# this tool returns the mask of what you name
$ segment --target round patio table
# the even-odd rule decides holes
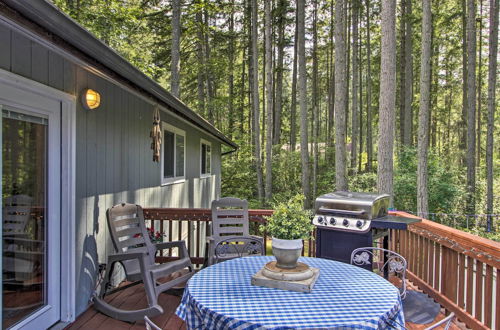
[[[320,270],[320,275],[311,293],[300,293],[251,285],[251,277],[267,263],[275,258],[270,256],[253,256],[225,261],[201,270],[189,280],[179,307],[175,310],[178,316],[186,321],[188,329],[243,329],[346,328],[369,329],[391,328],[404,329],[404,319],[401,300],[398,289],[379,275],[358,267],[327,259],[303,257],[298,260]]]

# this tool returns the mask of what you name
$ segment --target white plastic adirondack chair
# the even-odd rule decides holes
[[[106,272],[101,288],[100,294],[94,296],[94,305],[96,309],[109,316],[124,321],[136,321],[144,318],[144,316],[153,317],[163,313],[163,309],[158,303],[159,294],[175,286],[188,280],[193,274],[194,270],[184,241],[176,241],[153,244],[146,229],[142,206],[122,203],[114,206],[107,211],[107,219],[113,244],[115,248],[115,254],[109,255]],[[107,293],[114,266],[117,262],[121,263],[125,270],[127,280],[133,282],[144,283],[148,304],[147,308],[135,310],[124,310],[114,307],[106,302],[104,298]],[[162,264],[155,264],[155,256],[157,251],[177,247],[180,259]],[[159,282],[158,279],[166,277],[176,272],[185,272],[180,276],[165,282]]]
[[[33,236],[28,233],[27,228],[32,215],[33,198],[26,195],[16,195],[5,198],[2,212],[3,228],[3,267],[4,273],[11,274],[15,274],[16,280],[26,280],[37,276],[36,268],[40,266],[40,258],[43,252],[43,241],[39,240],[35,240]],[[10,277],[4,275],[4,282],[10,281]]]
[[[33,198],[26,195],[16,195],[5,198],[2,215],[3,223],[2,229],[4,238],[7,237],[12,238],[19,237],[26,238],[27,234],[26,231],[26,227],[31,217],[31,210],[33,202]]]
[[[208,249],[208,266],[218,262],[251,254],[265,254],[264,241],[262,237],[254,236],[249,234],[249,223],[248,202],[234,197],[227,197],[212,201],[211,209],[212,213],[212,234],[208,239],[209,246]]]

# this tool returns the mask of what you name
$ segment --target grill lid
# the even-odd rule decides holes
[[[369,220],[386,216],[388,211],[390,196],[386,194],[379,194],[355,192],[337,191],[331,193],[325,194],[318,197],[315,202],[316,214],[335,215],[342,215],[362,219]]]

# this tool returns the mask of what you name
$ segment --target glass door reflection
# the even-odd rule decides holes
[[[47,176],[47,145],[48,123],[47,119],[3,109],[2,114],[2,190],[3,248],[3,312],[2,328],[7,328],[24,319],[32,313],[47,304],[47,280],[46,232]]]

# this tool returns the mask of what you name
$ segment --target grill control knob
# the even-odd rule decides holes
[[[346,227],[350,226],[349,225],[349,221],[346,219],[343,220],[343,225]]]
[[[363,222],[360,220],[359,219],[356,223],[356,225],[359,229],[360,228],[363,226]]]
[[[322,224],[324,222],[324,218],[322,217],[318,217],[317,222],[318,220],[318,223]]]
[[[336,219],[333,217],[330,218],[330,223],[331,225],[335,225],[336,223]]]

